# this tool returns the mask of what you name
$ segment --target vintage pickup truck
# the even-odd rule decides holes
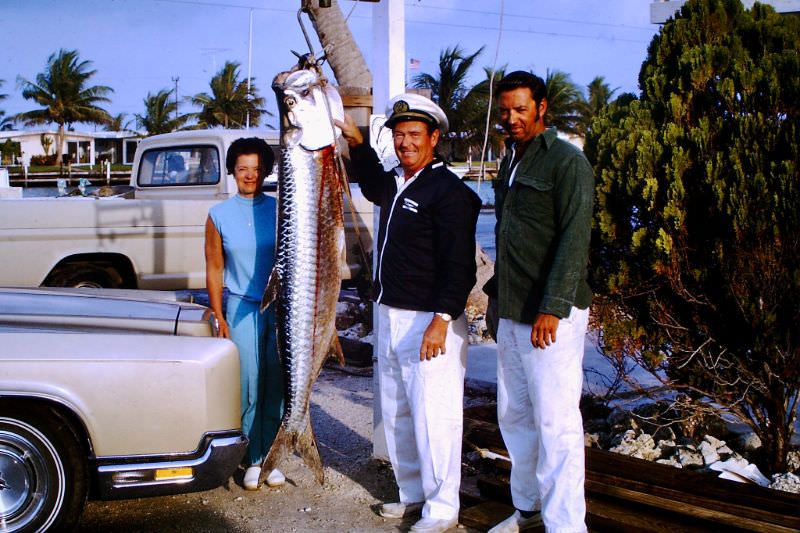
[[[135,155],[127,194],[107,197],[97,195],[70,197],[0,199],[0,254],[5,260],[0,272],[0,286],[36,287],[41,286],[126,288],[168,290],[204,288],[205,284],[204,227],[209,208],[236,192],[235,182],[225,169],[225,154],[232,140],[247,136],[262,136],[278,152],[278,133],[220,129],[177,132],[145,138],[140,144]],[[358,250],[356,225],[364,248],[370,251],[372,244],[372,207],[354,183],[352,187],[353,204],[346,203],[347,258],[341,258],[343,279],[354,278],[364,260]]]

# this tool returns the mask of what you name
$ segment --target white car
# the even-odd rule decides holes
[[[233,342],[213,337],[215,320],[212,312],[203,306],[168,299],[161,292],[84,289],[0,289],[0,531],[36,531],[68,529],[76,523],[87,498],[116,499],[208,490],[224,483],[237,468],[248,444],[240,428],[239,365],[238,353]]]

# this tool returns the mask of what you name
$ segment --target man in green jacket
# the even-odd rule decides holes
[[[490,530],[495,533],[519,531],[520,527],[543,521],[547,532],[585,532],[584,469],[584,435],[579,404],[582,388],[582,361],[591,292],[586,279],[594,185],[592,169],[581,151],[557,137],[555,130],[546,128],[544,120],[548,102],[544,80],[530,73],[518,71],[508,74],[498,85],[497,101],[501,123],[508,134],[508,151],[500,167],[495,189],[497,258],[495,276],[490,283],[498,304],[498,415],[500,428],[512,461],[511,490],[516,513]]]

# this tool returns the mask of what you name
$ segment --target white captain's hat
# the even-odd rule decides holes
[[[442,134],[446,133],[449,125],[448,120],[443,110],[435,103],[431,100],[421,95],[412,93],[405,93],[394,97],[387,103],[386,112],[387,120],[385,124],[388,128],[393,128],[397,123],[405,121],[420,121],[428,123],[435,128],[439,129]]]

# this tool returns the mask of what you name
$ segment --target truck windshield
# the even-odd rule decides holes
[[[194,146],[159,148],[148,150],[141,157],[137,181],[138,186],[149,187],[212,184],[218,183],[220,179],[220,160],[217,148],[213,146]]]

